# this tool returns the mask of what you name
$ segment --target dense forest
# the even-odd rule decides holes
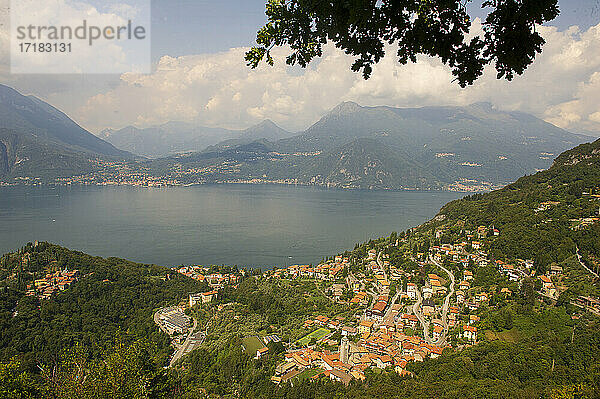
[[[0,359],[6,360],[18,354],[29,367],[34,367],[36,362],[56,359],[63,349],[79,345],[93,358],[114,341],[117,334],[129,342],[143,338],[157,345],[159,361],[167,356],[171,350],[169,338],[156,328],[152,318],[153,310],[159,307],[176,303],[186,297],[188,292],[197,292],[205,288],[203,285],[161,266],[139,264],[116,258],[105,259],[69,250],[46,242],[37,245],[29,244],[16,253],[5,255],[0,262],[6,284],[0,291]],[[79,280],[65,291],[49,299],[41,300],[34,296],[24,296],[24,288],[38,278],[42,277],[49,270],[80,270]]]

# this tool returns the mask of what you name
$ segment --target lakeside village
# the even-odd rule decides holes
[[[183,164],[175,164],[169,171],[157,173],[142,165],[129,162],[110,161],[98,159],[90,160],[92,165],[96,170],[86,174],[68,177],[62,177],[47,181],[39,177],[17,177],[8,181],[0,181],[0,187],[9,186],[41,186],[45,185],[58,186],[128,186],[153,188],[187,186],[207,184],[241,184],[274,185],[313,186],[328,188],[344,188],[351,189],[356,188],[352,184],[311,181],[302,181],[296,178],[271,179],[266,177],[238,177],[243,164],[236,161],[226,161],[202,167],[187,167]],[[462,178],[440,189],[457,192],[488,192],[502,187],[502,185],[471,179]],[[305,157],[317,155],[319,153],[305,153],[285,154],[273,153],[277,157],[285,156],[298,157]],[[407,186],[404,190],[417,190]]]
[[[383,369],[405,375],[411,374],[407,369],[408,363],[439,357],[445,348],[461,349],[479,342],[482,323],[490,323],[481,316],[500,301],[510,301],[526,277],[534,279],[537,296],[547,303],[555,303],[561,293],[567,290],[567,280],[560,265],[552,264],[545,275],[536,275],[533,261],[517,259],[512,262],[492,260],[485,248],[502,233],[492,226],[480,226],[475,231],[461,230],[461,241],[418,248],[408,236],[415,228],[383,246],[368,249],[362,258],[340,255],[316,265],[297,265],[265,271],[260,276],[241,270],[230,274],[210,273],[208,268],[189,266],[179,268],[177,272],[209,284],[210,291],[190,295],[185,306],[169,308],[155,320],[160,327],[171,335],[176,349],[170,365],[201,344],[207,332],[196,331],[196,323],[186,310],[218,301],[220,290],[229,285],[236,287],[243,278],[253,278],[269,280],[313,282],[320,293],[333,303],[345,306],[351,313],[337,314],[318,314],[305,319],[301,327],[305,332],[300,339],[286,342],[275,333],[249,335],[243,339],[242,349],[257,360],[269,353],[269,344],[275,342],[283,346],[283,354],[271,379],[275,385],[305,379],[329,378],[347,384],[353,379],[364,380],[366,370]],[[598,298],[580,296],[570,303],[600,316],[600,302]],[[477,278],[480,269],[494,270],[498,277],[492,285]],[[406,270],[394,265],[394,259],[400,253],[409,260]],[[443,228],[435,230],[435,243],[444,236],[445,232]],[[493,339],[494,332],[485,328],[486,338]],[[230,304],[218,304],[219,313]]]

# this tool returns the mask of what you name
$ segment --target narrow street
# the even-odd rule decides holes
[[[426,321],[424,316],[421,311],[422,297],[421,293],[419,289],[416,290],[417,296],[417,302],[414,303],[412,309],[414,314],[415,314],[423,328],[425,341],[429,344],[433,344],[432,340],[429,334],[429,323]]]
[[[396,302],[401,293],[399,290],[394,297],[393,297],[389,303],[389,305],[383,318],[385,320],[389,320],[393,309],[393,306]]]
[[[448,326],[447,315],[451,298],[455,291],[455,277],[452,272],[445,268],[431,257],[430,256],[429,261],[447,273],[451,281],[449,293],[446,296],[442,308],[442,315],[443,331],[438,340],[435,342],[429,334],[429,329],[430,323],[425,318],[421,311],[422,297],[420,289],[417,289],[417,300],[412,307],[413,313],[415,314],[423,328],[425,341],[429,344],[433,345],[442,346],[446,345],[446,338],[449,328]]]
[[[449,307],[450,300],[455,291],[455,277],[452,272],[445,268],[437,262],[430,256],[429,258],[430,262],[434,264],[447,273],[451,280],[450,290],[444,301],[442,309],[442,320],[444,327],[443,332],[439,339],[436,343],[438,346],[442,346],[446,344],[446,337],[449,329],[447,319],[447,315]]]
[[[389,281],[388,278],[387,274],[384,267],[383,263],[381,260],[382,251],[381,250],[378,254],[377,259],[377,261],[376,259],[378,265],[381,269],[384,275],[384,279]]]

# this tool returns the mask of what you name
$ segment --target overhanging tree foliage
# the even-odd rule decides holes
[[[384,57],[386,44],[398,46],[397,56],[400,63],[416,62],[418,54],[441,58],[442,62],[451,68],[456,81],[463,87],[474,82],[482,74],[485,65],[494,64],[498,78],[512,79],[515,74],[522,74],[542,49],[544,40],[536,30],[536,26],[555,19],[559,13],[558,0],[485,0],[481,6],[489,12],[483,24],[483,33],[476,35],[470,34],[471,19],[466,5],[470,0],[274,0],[268,0],[266,6],[267,24],[258,31],[256,46],[246,53],[247,64],[255,69],[263,59],[270,65],[274,65],[271,51],[274,47],[289,45],[291,52],[285,62],[306,67],[313,58],[322,56],[322,47],[330,41],[356,59],[351,70],[361,72],[366,80],[372,74],[372,67]]]

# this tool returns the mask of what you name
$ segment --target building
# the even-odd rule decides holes
[[[407,286],[407,294],[410,299],[417,299],[417,288],[416,284],[412,283],[408,283]]]
[[[259,359],[263,356],[267,354],[269,350],[267,347],[263,347],[258,349],[257,348],[256,357],[254,358]]]
[[[340,343],[340,361],[345,364],[349,364],[349,357],[350,345],[347,336],[343,336]]]
[[[433,339],[437,341],[441,336],[443,332],[443,327],[439,325],[435,325],[433,329]]]
[[[170,308],[166,308],[160,311],[159,310],[158,318],[163,329],[170,335],[180,334],[184,334],[189,329],[190,323],[190,318],[184,314],[182,310],[176,307],[172,307]]]
[[[192,307],[199,303],[202,303],[202,297],[200,293],[196,294],[190,294],[189,297],[189,306]]]
[[[557,275],[561,275],[563,272],[563,268],[555,263],[552,263],[550,266],[550,270],[549,274],[553,276]]]
[[[341,335],[344,336],[353,336],[357,334],[358,332],[357,328],[352,327],[348,326],[343,326],[341,329]]]
[[[363,320],[359,325],[359,332],[360,334],[369,333],[369,335],[372,331],[373,325],[375,324],[371,321],[369,321]]]
[[[463,326],[463,330],[462,337],[474,343],[477,339],[477,327],[476,327],[469,325],[465,325],[467,326]]]
[[[429,300],[427,300],[423,302],[422,306],[422,310],[423,314],[427,316],[431,316],[435,311],[435,307],[433,301]]]
[[[192,307],[199,303],[209,303],[217,299],[218,292],[215,290],[203,293],[191,294],[189,296],[189,306]]]

